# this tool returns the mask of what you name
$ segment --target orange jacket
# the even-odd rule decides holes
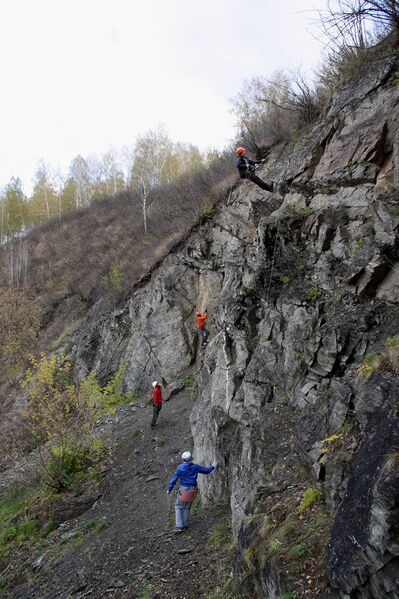
[[[204,322],[208,316],[206,312],[199,317],[197,317],[197,327],[198,329],[203,328]]]

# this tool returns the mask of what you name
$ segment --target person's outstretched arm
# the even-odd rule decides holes
[[[173,475],[170,480],[167,489],[167,493],[169,494],[172,490],[176,482],[180,475],[179,468],[180,467],[178,467]]]
[[[215,469],[215,466],[212,466],[208,467],[197,464],[193,465],[195,466],[196,471],[200,473],[207,474],[211,472]]]

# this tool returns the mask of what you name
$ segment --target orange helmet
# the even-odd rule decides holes
[[[202,316],[201,312],[199,311],[197,311],[195,315],[198,317]]]
[[[241,155],[241,154],[245,153],[245,148],[240,146],[236,148],[236,153],[237,155]]]

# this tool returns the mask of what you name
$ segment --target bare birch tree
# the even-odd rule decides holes
[[[70,167],[71,176],[75,184],[75,206],[77,209],[89,206],[92,193],[92,183],[87,162],[82,156],[79,155],[72,160]]]
[[[142,205],[142,210],[144,230],[147,234],[147,219],[148,213],[155,200],[152,194],[153,190],[163,182],[167,182],[170,177],[167,167],[168,160],[170,163],[173,152],[173,144],[161,126],[155,131],[151,130],[145,135],[139,137],[136,142],[130,182],[131,187],[135,190],[139,197]]]

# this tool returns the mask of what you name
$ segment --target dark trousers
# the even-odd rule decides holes
[[[272,192],[273,190],[273,183],[271,182],[266,182],[264,181],[254,173],[250,172],[249,172],[246,177],[246,178],[250,180],[266,191]]]
[[[201,345],[204,345],[206,342],[209,335],[209,332],[204,329],[206,328],[200,328],[199,330],[198,328],[198,333]]]
[[[156,423],[160,410],[161,412],[162,404],[161,404],[157,406],[153,405],[153,415],[151,423],[151,427],[154,428]]]

